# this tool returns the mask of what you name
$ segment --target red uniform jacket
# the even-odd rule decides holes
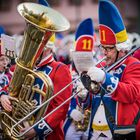
[[[112,93],[112,99],[118,102],[118,106],[117,121],[118,125],[131,125],[137,113],[140,109],[140,62],[136,59],[132,57],[128,57],[125,61],[124,63],[127,65],[123,72],[123,73],[116,89],[115,92]],[[137,135],[137,140],[140,140],[140,120],[139,120],[136,131]]]
[[[70,72],[67,66],[68,65],[63,64],[59,62],[56,62],[53,58],[52,60],[52,55],[51,57],[44,61],[40,64],[39,65],[39,70],[40,70],[48,74],[53,82],[54,90],[53,94],[55,94],[57,93],[72,81]],[[48,140],[64,140],[63,124],[64,121],[68,110],[69,104],[71,102],[67,102],[67,103],[63,105],[63,106],[48,117],[47,116],[46,120],[45,120],[47,124],[52,130],[51,134],[50,132],[49,134],[49,130],[48,131],[46,134],[48,133],[47,137],[45,138]],[[72,95],[72,86],[67,87],[62,93],[54,98],[50,103],[46,112],[46,114],[52,111],[53,110],[67,99]],[[46,127],[46,130],[44,128],[44,132],[48,129]],[[42,135],[41,138],[44,135],[40,133]]]
[[[40,140],[46,140],[44,139],[51,140],[64,140],[63,123],[65,119],[69,106],[70,101],[66,103],[60,108],[45,119],[45,121],[43,121],[34,127],[35,130],[39,139]],[[55,61],[51,55],[50,57],[46,59],[38,65],[38,70],[43,72],[45,74],[49,75],[52,81],[54,89],[53,94],[53,95],[57,93],[67,85],[72,82],[71,75],[67,65]],[[52,100],[50,102],[45,114],[47,114],[52,111],[61,104],[67,99],[71,96],[72,92],[72,85],[67,88],[61,93]],[[44,86],[38,78],[35,83],[36,86],[36,83],[39,87],[45,90]],[[37,96],[33,98],[35,98],[38,104],[40,104],[40,103],[42,96]],[[5,86],[2,91],[6,91],[4,92],[7,93],[7,87],[9,86]]]

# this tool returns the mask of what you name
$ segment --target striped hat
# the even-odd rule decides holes
[[[71,52],[71,53],[73,60],[73,61],[78,72],[80,73],[84,71],[88,71],[90,67],[94,65],[93,55],[94,41],[94,33],[93,22],[91,18],[86,18],[88,19],[83,20],[79,25],[76,32],[75,37],[75,47],[73,52]]]
[[[83,20],[79,25],[76,32],[75,39],[75,51],[81,51],[92,52],[94,45],[94,33],[93,22],[91,18],[86,18],[88,19]]]
[[[111,1],[107,0],[99,0],[99,26],[100,40],[101,44],[106,45],[112,45],[124,42],[128,39],[127,33],[121,16],[117,8]]]

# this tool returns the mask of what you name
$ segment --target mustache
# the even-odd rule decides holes
[[[106,57],[106,61],[107,60],[113,59],[110,57]]]

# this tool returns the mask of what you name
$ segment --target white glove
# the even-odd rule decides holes
[[[87,96],[88,91],[87,90],[84,86],[81,81],[77,83],[77,92],[80,91],[77,95],[79,97],[83,99],[84,100]]]
[[[87,74],[91,79],[92,80],[98,83],[101,82],[102,83],[104,81],[105,77],[105,72],[99,68],[98,68],[94,66],[92,67],[88,70]]]
[[[73,110],[72,111],[70,115],[71,118],[75,121],[81,121],[84,117],[84,115],[79,111],[75,109]]]

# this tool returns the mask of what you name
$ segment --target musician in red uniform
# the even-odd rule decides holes
[[[58,92],[71,82],[71,76],[68,67],[64,64],[55,61],[52,54],[52,49],[51,49],[54,44],[52,44],[49,41],[47,47],[48,45],[52,46],[50,48],[48,47],[44,48],[46,49],[43,53],[42,59],[40,63],[37,65],[38,69],[36,70],[41,71],[49,75],[52,80],[54,87],[54,94],[56,94]],[[68,110],[69,104],[69,102],[68,102],[51,115],[45,120],[47,122],[43,122],[42,125],[44,124],[44,126],[43,131],[41,127],[39,130],[39,125],[35,127],[37,134],[38,135],[42,137],[43,134],[46,130],[46,134],[50,134],[47,136],[47,140],[54,140],[52,139],[62,140],[64,139],[64,135],[62,125],[63,127],[63,121],[65,120],[66,114]],[[52,111],[53,110],[71,96],[72,92],[72,86],[70,86],[64,90],[61,94],[56,97],[51,101],[47,110],[46,114]],[[48,129],[47,127],[48,125]]]
[[[52,81],[54,89],[53,91],[53,95],[57,93],[66,86],[72,81],[70,72],[67,66],[64,64],[55,61],[53,56],[54,42],[54,34],[48,42],[40,58],[40,60],[36,67],[36,70],[39,71],[43,72],[45,74],[49,75]],[[64,122],[68,109],[69,105],[69,101],[61,107],[56,111],[54,112],[48,117],[37,125],[30,131],[26,134],[25,135],[25,139],[32,139],[36,136],[37,136],[39,140],[47,139],[48,140],[63,140],[64,138],[64,134],[62,126],[63,126],[63,120]],[[52,100],[50,102],[45,114],[48,114],[61,104],[68,98],[71,96],[72,92],[72,85],[68,87]],[[10,111],[12,110],[11,101],[10,103],[9,98],[6,94],[6,90],[2,90],[4,91],[1,91],[0,100],[5,110]],[[38,77],[35,81],[34,85],[45,91],[45,88],[43,83]],[[35,94],[34,99],[35,100],[37,105],[41,104],[41,102],[42,96]],[[48,3],[45,1],[39,1],[39,3],[48,6]],[[26,130],[30,126],[28,126],[21,130],[22,132]]]
[[[93,65],[94,63],[93,53],[94,43],[94,35],[95,35],[94,31],[93,22],[91,18],[87,18],[80,22],[80,23],[77,28],[75,35],[75,49],[71,52],[72,56],[73,62],[70,66],[73,80],[77,79],[81,72],[83,71],[87,71],[89,67]],[[85,140],[87,131],[86,131],[88,123],[85,123],[86,120],[88,120],[88,115],[85,115],[87,110],[88,109],[83,107],[85,106],[79,105],[78,104],[78,100],[77,96],[74,96],[71,101],[71,102],[65,123],[64,128],[65,136],[65,140]],[[80,91],[78,89],[79,84],[82,84],[80,78],[73,83],[73,94],[74,94]],[[81,91],[82,93],[82,96],[88,92],[85,88]],[[80,129],[77,127],[80,126]],[[81,93],[77,93],[80,94],[81,94]],[[78,122],[77,124],[75,123]]]
[[[54,42],[52,41],[54,36],[53,36],[47,44],[42,54],[42,58],[36,69],[39,71],[41,71],[46,74],[49,75],[53,83],[54,88],[53,95],[60,91],[62,89],[72,81],[70,72],[67,66],[66,65],[61,63],[62,62],[57,62],[54,60],[52,50],[54,46]],[[63,128],[62,127],[68,110],[69,104],[69,102],[65,103],[63,106],[53,113],[43,121],[36,126],[30,131],[26,134],[25,133],[25,138],[30,139],[31,139],[36,136],[38,136],[40,140],[44,139],[51,140],[55,139],[59,140],[63,140],[64,138]],[[45,114],[47,114],[52,111],[58,106],[63,103],[66,99],[70,97],[72,93],[72,86],[70,86],[64,90],[61,94],[57,96],[51,101],[50,102]],[[11,111],[12,109],[13,108],[9,105],[11,104],[7,98],[9,97],[3,93],[5,92],[1,91],[2,94],[0,98],[3,106],[6,110]],[[37,86],[45,91],[44,85],[40,79],[36,79],[35,84]],[[36,100],[37,104],[41,104],[41,96],[39,96],[35,95],[34,99]],[[26,130],[29,127],[25,127],[27,128],[22,129],[22,132]]]
[[[132,56],[128,56],[128,57],[118,64],[114,66],[112,70],[108,72],[103,69],[93,66],[88,70],[87,74],[91,79],[93,81],[99,83],[101,89],[99,93],[94,93],[92,100],[92,109],[90,123],[90,128],[89,139],[92,140],[122,140],[130,140],[135,139],[140,140],[140,122],[139,118],[140,98],[140,61]],[[111,2],[107,0],[99,0],[99,20],[100,26],[99,24],[100,39],[101,47],[106,57],[106,64],[107,64],[106,68],[108,68],[112,65],[119,59],[124,56],[130,51],[132,47],[131,43],[128,39],[126,30],[119,12],[115,5]],[[136,125],[136,130],[134,129]],[[136,117],[138,114],[138,118]]]

